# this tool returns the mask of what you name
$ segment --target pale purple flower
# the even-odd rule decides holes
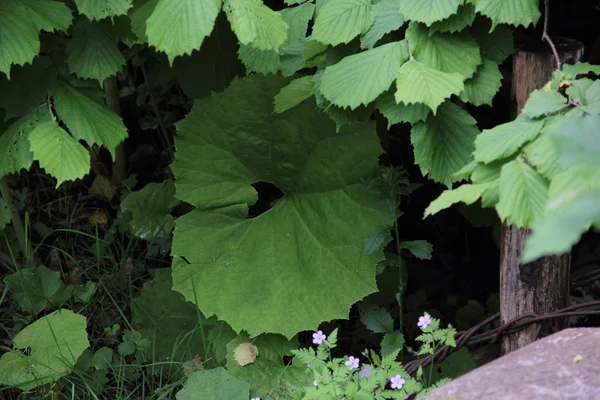
[[[358,368],[359,364],[359,359],[352,356],[351,355],[345,363],[345,365],[349,367],[350,370]]]
[[[418,323],[417,325],[423,329],[427,328],[432,321],[431,322],[431,318],[429,314],[425,313],[423,316],[419,317]]]
[[[260,397],[254,397],[256,398],[252,398],[249,400],[260,400]]]
[[[322,344],[326,337],[321,330],[318,331],[313,333],[313,343],[318,345]]]
[[[391,383],[391,388],[394,389],[401,389],[405,382],[405,380],[402,376],[398,374],[390,379]]]
[[[365,367],[362,368],[359,374],[360,377],[363,378],[367,378],[371,375],[373,371],[369,368],[365,366]]]
[[[316,388],[318,386],[318,382],[319,381],[315,380],[314,379],[313,384]]]

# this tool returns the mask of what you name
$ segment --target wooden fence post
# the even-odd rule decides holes
[[[500,305],[501,323],[505,323],[518,316],[531,312],[545,314],[567,306],[569,297],[570,271],[570,253],[557,256],[545,257],[525,265],[520,265],[521,254],[526,238],[531,234],[529,230],[504,225],[502,231],[500,263]],[[511,96],[512,119],[519,114],[531,92],[542,87],[551,79],[556,63],[549,45],[537,38],[525,41],[519,45],[513,57],[513,72]],[[504,354],[527,345],[537,339],[539,333],[549,333],[564,329],[569,321],[565,318],[552,320],[541,324],[534,324],[523,330],[503,337],[502,342],[502,353]],[[583,53],[583,43],[563,38],[553,38],[561,63],[573,64],[579,60]]]

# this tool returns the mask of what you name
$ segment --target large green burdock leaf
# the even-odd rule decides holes
[[[5,283],[10,292],[11,297],[17,301],[22,310],[36,316],[40,312],[46,309],[50,309],[54,305],[59,305],[66,301],[69,297],[69,293],[65,293],[65,286],[61,279],[59,271],[53,271],[44,266],[40,266],[35,268],[22,268],[4,278]]]
[[[0,49],[0,71],[10,77],[10,68],[12,64],[21,65],[31,62],[40,51],[39,30],[49,31],[58,30],[66,32],[72,22],[72,14],[70,9],[62,2],[51,0],[11,0],[0,2]]]
[[[61,377],[70,373],[77,359],[89,345],[86,329],[86,318],[69,310],[62,309],[49,314],[23,329],[13,340],[13,344],[16,350],[12,350],[5,353],[0,360],[0,385],[15,386],[24,390],[28,390],[57,380]],[[23,354],[24,350],[30,348],[30,355]]]
[[[357,123],[336,133],[335,124],[325,115],[315,110],[314,103],[306,101],[283,114],[274,114],[272,99],[288,81],[278,77],[254,76],[236,81],[222,93],[197,101],[190,115],[178,125],[176,160],[172,166],[176,179],[176,197],[197,207],[176,221],[172,253],[174,257],[173,274],[174,289],[183,293],[188,301],[196,302],[205,315],[216,315],[238,331],[245,329],[252,337],[264,332],[281,333],[290,338],[300,330],[313,329],[322,321],[347,317],[351,304],[375,291],[375,262],[381,258],[381,251],[366,257],[363,253],[365,240],[375,229],[391,222],[393,218],[384,201],[366,190],[365,180],[375,173],[380,150],[373,122]],[[253,219],[247,219],[248,207],[256,202],[257,195],[251,184],[258,181],[273,182],[286,194],[273,208]]]
[[[248,400],[251,385],[236,378],[223,368],[219,367],[215,369],[199,371],[192,373],[183,387],[176,395],[177,400],[223,399],[224,400]]]
[[[146,34],[150,45],[155,46],[157,50],[164,51],[167,55],[171,64],[176,57],[185,54],[190,54],[194,49],[199,49],[205,37],[209,36],[214,27],[216,18],[221,8],[221,0],[181,0],[177,1],[167,0],[159,0],[151,15],[146,22]]]

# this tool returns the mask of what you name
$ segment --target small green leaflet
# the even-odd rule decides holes
[[[426,208],[424,215],[424,218],[430,215],[433,215],[444,209],[448,208],[454,204],[461,202],[468,205],[472,204],[480,198],[485,192],[493,187],[495,183],[493,182],[487,182],[489,183],[477,184],[466,184],[462,185],[456,189],[450,190],[446,190]]]
[[[91,20],[100,20],[108,17],[112,18],[121,15],[126,15],[128,10],[133,7],[132,0],[75,0],[79,13],[86,15]]]
[[[495,95],[501,87],[502,74],[499,69],[498,65],[494,61],[484,58],[482,63],[478,68],[475,76],[464,82],[464,90],[460,95],[461,100],[472,104],[476,106],[487,105],[492,106],[492,102]]]
[[[250,396],[250,384],[236,378],[221,366],[213,369],[197,371],[189,375],[183,388],[176,395],[176,400],[220,399],[235,400],[247,400]]]
[[[411,141],[414,147],[415,160],[424,175],[430,175],[428,177],[449,187],[457,179],[452,176],[470,162],[472,152],[474,148],[473,142],[479,131],[476,126],[476,121],[465,110],[448,101],[439,107],[437,115],[430,115],[426,122],[420,122],[414,125],[411,132]]]
[[[148,44],[167,54],[171,66],[175,57],[186,54],[190,54],[194,49],[199,49],[205,37],[209,36],[214,27],[216,18],[221,8],[221,0],[159,0],[151,15],[146,21],[146,33],[148,40]]]
[[[417,103],[421,103],[425,104],[432,109],[434,115],[435,115],[439,105],[453,94],[457,95],[464,89],[463,80],[463,76],[457,73],[446,73],[430,67],[422,63],[410,60],[402,65],[397,75],[395,99],[398,103],[402,102],[406,104]]]
[[[580,193],[574,199],[570,199],[566,206],[561,209],[561,213],[557,214],[553,213],[535,221],[531,226],[533,233],[528,239],[525,245],[524,254],[522,258],[522,263],[526,263],[543,256],[560,254],[567,251],[580,240],[581,236],[589,229],[592,223],[600,223],[600,192],[591,192],[589,193]]]
[[[404,102],[397,103],[393,91],[388,91],[379,97],[376,102],[377,107],[388,121],[388,129],[391,125],[403,122],[407,123],[414,124],[420,121],[425,121],[432,110],[424,104],[418,103],[408,104],[402,103]]]
[[[59,82],[52,90],[57,115],[65,124],[75,139],[80,140],[85,140],[88,145],[102,145],[114,156],[115,148],[127,137],[127,130],[121,118],[116,114],[109,110],[106,106],[95,101],[93,96],[102,94],[93,89],[78,89],[65,83]]]
[[[370,49],[387,33],[397,30],[405,23],[405,19],[400,13],[399,7],[402,1],[400,0],[381,0],[375,5],[376,9],[376,16],[372,26],[360,38],[361,48],[366,49]]]
[[[400,243],[400,249],[406,249],[416,257],[420,259],[427,259],[427,260],[431,259],[433,247],[430,243],[424,240],[417,240],[415,241],[406,241]]]
[[[452,33],[461,31],[472,24],[475,19],[475,9],[474,4],[466,3],[461,5],[459,5],[458,12],[443,20],[434,22],[430,27],[430,32],[432,33],[437,31],[442,32],[447,32]]]
[[[389,312],[385,308],[368,303],[362,303],[358,306],[360,314],[360,319],[367,329],[374,333],[390,333],[394,331],[393,326],[394,322]]]
[[[318,9],[311,37],[319,42],[335,46],[344,43],[348,43],[357,36],[362,33],[366,33],[373,23],[376,15],[376,9],[372,5],[370,0],[329,0]]]
[[[465,0],[445,0],[441,1],[437,0],[402,0],[399,2],[401,14],[407,19],[414,21],[421,22],[429,26],[433,23],[447,18],[456,13],[458,8],[463,2]]]
[[[6,131],[0,135],[0,178],[12,173],[16,173],[23,169],[29,169],[33,161],[33,155],[30,150],[29,139],[30,133],[40,124],[51,120],[51,116],[46,106],[41,106],[31,111],[8,127]]]
[[[362,104],[366,105],[373,101],[381,94],[388,89],[397,76],[402,64],[408,57],[408,49],[405,40],[386,44],[357,54],[345,57],[339,62],[326,68],[322,77],[320,91],[332,103],[341,107],[349,107],[353,110]]]
[[[68,42],[66,61],[70,71],[82,78],[89,78],[98,80],[102,87],[105,78],[115,75],[121,71],[126,62],[124,57],[117,45],[117,41],[110,37],[108,33],[104,32],[102,24],[90,22],[86,19],[81,19],[74,27],[75,34],[72,40]]]
[[[394,352],[398,352],[402,350],[404,346],[405,341],[404,337],[402,333],[398,331],[394,331],[385,335],[381,342],[381,356],[386,357],[394,353]]]
[[[55,30],[66,32],[70,25],[73,17],[70,9],[62,2],[50,0],[11,0],[0,3],[0,36],[2,40],[0,44],[0,72],[5,73],[10,79],[10,65],[21,65],[32,62],[40,49],[39,31],[43,30],[51,32]]]
[[[274,113],[281,113],[301,103],[313,95],[313,85],[314,87],[313,77],[310,75],[293,80],[286,86],[281,89],[274,99]]]
[[[225,0],[223,6],[232,29],[242,44],[248,44],[252,43],[253,47],[260,50],[277,50],[286,41],[288,34],[289,26],[283,19],[281,14],[274,11],[264,4],[262,0]],[[215,2],[220,4],[220,0],[209,0]]]
[[[476,7],[476,11],[488,17],[492,20],[492,31],[498,24],[508,24],[516,26],[522,25],[526,27],[532,24],[535,25],[541,15],[539,8],[539,0],[479,0]]]
[[[514,160],[504,165],[501,170],[499,185],[499,201],[496,208],[501,219],[509,225],[514,224],[521,228],[528,228],[532,221],[543,216],[546,202],[548,198],[548,182],[538,173],[531,167],[524,162]]]
[[[431,34],[429,29],[424,26],[424,25],[412,22],[406,31],[406,35],[412,55],[414,59],[428,65],[433,68],[446,72],[453,73],[458,73],[462,75],[466,78],[471,78],[475,73],[482,61],[479,46],[470,34],[466,33],[450,34],[436,32]]]
[[[559,93],[555,91],[544,91],[539,89],[532,92],[521,112],[530,118],[536,118],[542,116],[546,116],[560,111],[566,107],[566,99]]]
[[[41,123],[31,132],[29,139],[31,150],[35,158],[46,172],[57,179],[57,188],[62,183],[66,181],[72,181],[83,177],[90,172],[90,156],[87,150],[63,129],[58,126],[54,121]]]
[[[484,130],[475,140],[475,160],[480,162],[487,163],[511,156],[516,152],[525,144],[535,139],[539,134],[544,126],[544,120],[533,120],[521,115],[516,120],[499,125],[489,130]]]
[[[61,309],[43,317],[21,330],[13,339],[13,344],[16,349],[4,353],[0,361],[0,385],[5,387],[16,386],[23,390],[27,390],[56,381],[71,372],[78,358],[89,345],[86,329],[86,319],[83,315],[74,314],[71,310]],[[26,348],[30,348],[30,355],[23,355]]]

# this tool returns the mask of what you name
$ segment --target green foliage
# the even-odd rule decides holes
[[[361,47],[365,49],[369,49],[375,46],[378,41],[383,38],[386,34],[399,29],[406,21],[400,12],[400,7],[403,1],[395,0],[382,0],[377,2],[375,6],[376,10],[376,15],[373,24],[366,33],[362,34],[360,38]]]
[[[482,14],[488,17],[492,20],[492,30],[498,24],[510,24],[516,26],[522,25],[526,27],[537,22],[541,14],[538,0],[479,0],[477,4],[476,10]]]
[[[397,76],[402,64],[408,57],[408,49],[405,41],[386,44],[354,55],[346,57],[341,61],[325,68],[321,81],[320,90],[324,97],[332,103],[341,107],[349,107],[353,110],[361,104],[365,105],[375,100],[382,93],[388,89]],[[352,85],[348,85],[348,82],[356,82]]]
[[[476,106],[487,105],[492,106],[492,101],[501,86],[502,75],[497,64],[494,61],[484,58],[482,64],[478,67],[476,75],[464,82],[464,91],[460,93],[460,99]]]
[[[36,126],[29,136],[29,140],[32,152],[34,156],[39,162],[40,166],[49,174],[56,178],[57,182],[57,187],[62,183],[69,180],[73,180],[81,178],[89,172],[90,166],[90,157],[86,149],[64,130],[52,121],[42,123]]]
[[[414,21],[421,22],[429,26],[434,22],[443,20],[458,12],[458,8],[463,2],[465,0],[450,0],[441,2],[434,0],[404,0],[399,2],[401,14],[406,18]]]
[[[13,340],[14,349],[4,353],[0,361],[0,383],[7,386],[15,386],[26,390],[55,381],[71,371],[77,359],[89,345],[86,329],[86,318],[69,310],[63,309],[54,312],[40,319],[23,329]],[[22,350],[30,348],[29,355],[23,354]]]
[[[113,18],[113,17],[127,14],[127,12],[132,6],[132,0],[104,0],[100,1],[96,0],[75,0],[79,13],[86,15],[91,20],[100,20],[109,17]]]
[[[281,113],[290,109],[301,103],[312,96],[314,83],[312,77],[313,76],[303,76],[305,77],[298,78],[290,82],[287,86],[283,87],[280,91],[274,98],[274,113]]]
[[[544,125],[544,120],[534,120],[521,116],[514,121],[497,126],[492,129],[483,131],[475,140],[475,151],[474,156],[476,161],[484,163],[488,163],[514,155],[523,145],[531,141],[537,137]]]
[[[219,368],[193,372],[188,378],[183,389],[178,392],[176,396],[177,400],[215,399],[242,400],[249,399],[250,385],[236,378],[220,366]]]
[[[2,232],[3,231],[6,224],[10,223],[10,215],[6,206],[4,199],[0,197],[0,232]]]
[[[44,266],[34,268],[20,269],[4,278],[4,281],[13,298],[17,301],[23,311],[36,315],[42,311],[47,310],[64,303],[69,297],[64,284],[60,278],[60,272],[53,271]]]
[[[381,307],[366,303],[359,306],[360,316],[362,322],[372,333],[393,333],[393,319],[388,311]]]
[[[196,102],[193,112],[179,125],[177,158],[172,167],[176,178],[177,197],[195,206],[195,210],[177,220],[173,244],[174,265],[173,271],[174,289],[183,293],[187,300],[197,303],[205,315],[216,315],[230,324],[237,331],[245,329],[252,337],[262,332],[279,332],[290,338],[297,332],[333,318],[345,317],[351,304],[375,290],[374,282],[375,262],[380,256],[376,253],[366,257],[362,251],[365,240],[375,227],[388,224],[393,217],[383,200],[369,193],[362,181],[376,171],[378,144],[369,122],[336,133],[332,122],[306,101],[295,108],[292,113],[272,114],[272,99],[285,83],[282,79],[252,77],[234,82],[225,92]],[[247,220],[248,207],[256,202],[256,191],[249,185],[258,181],[273,182],[286,194],[269,212]],[[240,110],[235,120],[228,114],[217,117],[226,106]],[[318,309],[303,306],[309,292],[313,301],[321,304]],[[239,126],[251,127],[252,135],[239,130]],[[323,224],[319,215],[330,215],[329,223]],[[282,300],[280,286],[289,288]],[[343,229],[351,220],[353,231]],[[266,144],[272,150],[267,153],[261,150]],[[332,296],[336,296],[336,303],[325,301]],[[299,310],[291,318],[289,309]],[[333,280],[337,281],[335,288],[328,285]],[[334,152],[341,157],[330,158]],[[215,164],[215,156],[222,160]],[[260,318],[255,312],[260,309]]]
[[[372,5],[370,0],[328,0],[318,9],[312,34],[312,38],[322,43],[335,46],[344,43],[348,43],[357,36],[362,33],[366,33],[375,20],[377,11]]]
[[[135,236],[148,241],[160,243],[169,238],[174,225],[174,218],[169,212],[176,202],[174,200],[175,186],[171,180],[167,180],[160,183],[150,183],[138,191],[130,193],[121,203],[121,211],[131,213],[131,219],[129,222],[130,233]]]
[[[233,30],[242,44],[250,44],[257,49],[262,50],[277,50],[285,41],[287,37],[289,28],[288,24],[283,20],[282,16],[269,8],[260,0],[225,0],[223,7]],[[211,0],[209,1],[219,3],[219,0]]]

